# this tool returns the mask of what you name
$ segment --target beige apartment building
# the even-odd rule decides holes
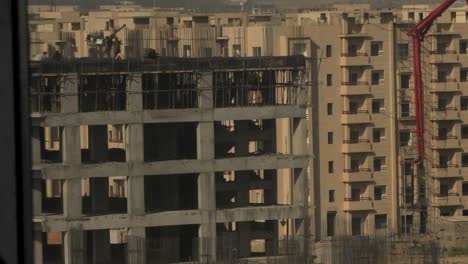
[[[318,241],[339,235],[359,235],[405,233],[446,236],[446,223],[460,223],[468,219],[468,9],[465,5],[455,6],[436,21],[424,42],[423,59],[426,159],[421,167],[413,166],[416,155],[414,96],[412,73],[412,45],[406,33],[436,6],[426,5],[405,5],[397,9],[372,9],[367,5],[337,5],[330,9],[291,11],[280,13],[228,13],[194,14],[179,10],[153,10],[134,7],[108,7],[83,14],[78,11],[35,12],[30,21],[32,32],[31,58],[43,52],[51,53],[58,49],[66,57],[88,57],[86,37],[90,32],[101,31],[107,36],[125,24],[125,28],[117,34],[123,44],[126,58],[142,58],[146,49],[153,49],[163,58],[167,56],[192,58],[215,57],[261,57],[266,65],[275,61],[270,56],[304,55],[307,61],[306,84],[310,91],[307,109],[308,153],[311,157],[308,167],[308,208],[310,239]],[[291,124],[286,120],[277,120],[276,125],[277,150],[289,148],[292,143],[287,141]],[[278,178],[277,199],[287,201],[291,184]],[[108,134],[124,140],[114,148],[125,148],[125,129],[109,125]],[[250,192],[250,200],[265,200],[264,192]],[[280,226],[275,234],[281,237],[290,233],[289,227]],[[87,148],[87,132],[81,128],[81,148]],[[278,168],[277,175],[291,175],[290,169]],[[116,191],[116,195],[127,195],[127,191]],[[466,238],[454,238],[451,242],[456,243]],[[87,184],[83,183],[82,192],[86,194]],[[51,133],[45,130],[45,142]],[[52,183],[47,183],[48,189],[52,190]],[[120,190],[117,183],[112,190]]]

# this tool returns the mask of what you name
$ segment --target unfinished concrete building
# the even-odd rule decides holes
[[[309,165],[310,177],[309,211],[311,240],[322,241],[334,236],[409,233],[413,235],[430,233],[441,238],[448,229],[440,224],[459,223],[468,218],[468,121],[467,58],[468,28],[467,5],[459,5],[455,5],[436,21],[425,40],[423,56],[426,116],[426,162],[424,171],[413,170],[412,161],[416,159],[414,94],[411,43],[406,33],[435,7],[430,5],[404,5],[399,8],[372,10],[369,5],[335,5],[331,8],[320,10],[301,10],[275,14],[219,13],[192,13],[182,10],[174,11],[105,8],[82,15],[80,30],[86,33],[104,28],[105,35],[124,23],[128,27],[118,35],[124,42],[126,56],[141,57],[143,48],[152,48],[161,55],[185,57],[251,57],[304,55],[308,62],[309,85],[311,89],[309,119],[309,145],[313,158]],[[124,122],[116,125],[107,124],[108,140],[114,137],[122,141],[109,143],[113,160],[123,159],[126,140]],[[64,31],[73,28],[71,15],[62,27],[58,23],[67,11],[56,11],[62,14],[42,12],[36,29]],[[156,105],[172,108],[199,107],[191,100],[173,102],[169,93],[164,99],[144,99],[150,108]],[[44,131],[45,138],[54,137],[44,143],[47,148],[56,150],[43,155],[59,156],[60,128],[45,126]],[[90,129],[84,125],[79,132],[84,161],[88,162],[93,139],[88,137]],[[118,82],[112,87],[119,87],[112,101],[127,101],[119,83],[128,81],[109,78],[87,79],[92,84]],[[276,148],[287,148],[288,141],[281,134],[288,135],[289,123],[277,120]],[[79,47],[77,57],[87,57],[87,47],[83,35],[75,34]],[[99,111],[123,110],[121,104],[99,104]],[[48,196],[61,184],[46,182]],[[279,195],[290,192],[288,185],[277,184]],[[58,34],[37,34],[38,39],[48,43],[47,38]],[[82,182],[83,193],[89,192],[89,180]],[[59,92],[57,86],[47,88],[49,92]],[[84,105],[83,111],[94,111],[90,105]],[[35,51],[39,52],[46,45],[36,45]],[[91,97],[95,100],[112,100],[99,97]],[[229,105],[228,101],[220,101],[224,105]],[[162,130],[155,126],[154,131]]]
[[[121,61],[84,59],[68,61],[44,61],[31,64],[31,88],[34,218],[34,250],[36,263],[175,263],[179,262],[220,263],[241,259],[256,261],[267,257],[304,259],[308,241],[308,174],[309,158],[307,118],[307,72],[304,56],[216,59],[182,59],[161,57],[158,61],[127,60]]]

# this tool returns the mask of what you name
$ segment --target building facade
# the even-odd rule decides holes
[[[50,60],[31,64],[32,134],[34,197],[35,258],[38,263],[172,263],[194,261],[213,263],[242,259],[283,256],[288,247],[306,248],[308,241],[308,166],[310,157],[307,146],[307,77],[304,57],[289,57],[210,59],[202,60],[169,58],[157,65],[152,61],[128,60],[121,61],[84,59],[61,62]],[[296,250],[292,258],[305,257]]]

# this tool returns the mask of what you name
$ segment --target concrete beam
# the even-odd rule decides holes
[[[256,206],[241,208],[218,210],[216,212],[216,220],[218,223],[235,222],[241,222],[259,220],[270,220],[293,219],[297,219],[305,217],[303,208],[301,206],[289,205],[283,206]]]
[[[201,224],[202,218],[202,210],[186,210],[182,211],[175,211],[147,214],[143,216],[132,216],[125,214],[113,214],[100,216],[82,217],[80,219],[68,220],[59,215],[35,217],[34,221],[40,223],[43,231],[65,231],[69,228],[78,225],[84,230],[114,229],[127,227],[131,228],[140,227],[172,226],[185,225],[196,225]],[[304,217],[304,211],[301,206],[287,205],[279,205],[275,206],[260,206],[239,208],[220,210],[216,211],[216,223],[237,222],[260,220],[271,220],[296,219]]]
[[[263,169],[268,170],[288,168],[306,168],[308,165],[308,156],[277,155],[273,154],[266,156],[258,156],[240,157],[211,160],[177,160],[141,163],[137,162],[129,162],[125,163],[119,162],[110,162],[98,164],[83,164],[79,165],[57,164],[44,164],[33,167],[35,177],[40,177],[44,179],[66,179],[75,177],[80,178],[85,175],[87,177],[106,177],[111,176],[142,175],[167,175],[193,173],[201,173],[221,171],[250,170]],[[77,172],[76,174],[71,172]]]
[[[194,122],[207,122],[212,121],[235,120],[268,119],[286,118],[290,117],[305,118],[306,114],[306,110],[303,106],[287,105],[282,106],[245,107],[229,108],[203,109],[186,109],[164,110],[128,111],[108,111],[80,113],[62,113],[58,114],[48,113],[36,113],[31,115],[33,126],[41,126],[45,127],[60,126],[97,125],[112,124],[129,124],[152,123]]]

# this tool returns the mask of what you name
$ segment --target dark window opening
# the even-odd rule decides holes
[[[327,74],[327,86],[332,86],[332,74]]]
[[[331,203],[335,202],[335,191],[333,190],[329,190],[329,202]]]
[[[333,173],[334,171],[334,163],[333,161],[329,161],[328,164],[328,173]]]
[[[328,58],[332,57],[332,47],[331,45],[327,45],[326,48],[326,57]]]

